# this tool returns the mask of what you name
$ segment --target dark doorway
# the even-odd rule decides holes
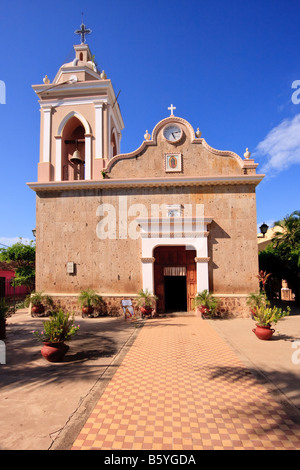
[[[154,268],[154,294],[158,297],[157,308],[157,313],[163,313],[167,310],[179,311],[194,311],[193,300],[197,292],[197,281],[195,257],[196,257],[196,250],[189,249],[185,246],[159,246],[154,249],[153,254],[155,259]],[[168,281],[164,281],[168,277],[176,278],[180,276],[179,287],[175,285],[176,281],[170,280],[171,284],[169,287]],[[173,298],[175,298],[175,305],[171,303]],[[166,296],[168,292],[168,301],[166,301]]]
[[[4,277],[0,277],[0,299],[5,297],[5,290],[6,278]]]
[[[187,289],[186,276],[164,276],[165,300],[165,310],[168,312],[187,312]]]

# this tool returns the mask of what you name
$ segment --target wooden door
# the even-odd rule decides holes
[[[196,256],[196,251],[194,250],[188,250],[186,251],[187,255],[187,301],[188,311],[190,311],[194,310],[194,308],[193,301],[197,293],[197,275],[195,258]]]
[[[186,267],[187,297],[187,307],[188,311],[193,310],[193,300],[196,294],[197,289],[196,268],[196,264],[194,259],[196,256],[196,251],[188,249],[184,246],[162,246],[155,248],[154,253],[155,262],[154,265],[154,285],[155,293],[158,297],[157,306],[157,311],[161,313],[165,311],[165,297],[164,274],[164,267]]]

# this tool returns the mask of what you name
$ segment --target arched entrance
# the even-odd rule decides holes
[[[153,256],[155,260],[154,265],[154,293],[158,296],[157,307],[158,313],[174,311],[193,311],[193,300],[197,292],[196,261],[195,263],[196,250],[186,246],[159,246],[154,249]]]

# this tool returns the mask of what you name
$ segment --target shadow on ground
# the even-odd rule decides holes
[[[16,389],[29,384],[44,387],[52,383],[58,384],[63,381],[96,380],[112,361],[122,348],[131,335],[139,325],[127,322],[120,318],[105,319],[95,318],[79,319],[74,323],[80,326],[79,333],[68,342],[70,348],[62,363],[48,363],[41,355],[42,343],[38,342],[32,331],[42,329],[44,319],[28,316],[23,322],[15,322],[13,317],[7,325],[6,351],[6,364],[1,366],[1,388],[2,392],[12,387]]]
[[[296,401],[300,399],[300,381],[299,374],[291,372],[284,373],[281,371],[279,375],[276,371],[268,372],[268,377],[266,378],[264,374],[253,368],[235,367],[228,366],[224,367],[219,366],[212,369],[210,367],[210,378],[217,381],[220,379],[224,380],[228,383],[234,383],[238,382],[242,384],[242,386],[249,387],[249,379],[253,378],[253,380],[266,386],[266,401],[255,400],[256,397],[253,397],[253,402],[261,415],[262,419],[270,417],[270,411],[268,408],[268,393],[270,392],[274,399],[281,404],[281,405],[288,415],[284,416],[281,422],[277,420],[273,427],[269,425],[268,430],[279,428],[286,423],[287,416],[300,426],[300,416],[299,411],[294,404],[285,398],[290,391],[290,385],[293,384],[294,394],[293,399]],[[246,415],[248,414],[247,410],[243,408],[242,413]],[[232,413],[237,413],[237,410],[232,409]]]

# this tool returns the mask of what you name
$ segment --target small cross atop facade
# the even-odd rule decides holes
[[[82,21],[81,28],[81,29],[76,30],[75,33],[81,35],[81,44],[84,44],[86,40],[85,36],[91,33],[93,31],[90,29],[86,29],[85,25]]]
[[[168,110],[172,111],[171,112],[170,116],[171,114],[171,116],[174,115],[173,111],[177,108],[173,106],[173,105],[172,103],[170,107],[168,107]]]

